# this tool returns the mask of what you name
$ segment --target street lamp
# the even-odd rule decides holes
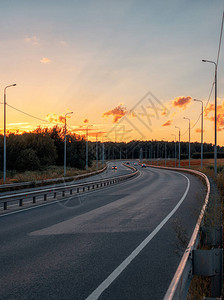
[[[179,130],[179,169],[180,167],[180,127],[175,126],[175,128],[178,128]]]
[[[190,119],[185,117],[183,118],[186,119],[189,121],[189,169],[190,167]]]
[[[170,134],[175,137],[175,169],[176,167],[176,135],[174,134]]]
[[[73,114],[73,112],[68,112],[70,113],[66,113],[65,116],[65,130],[64,145],[64,178],[66,175],[66,116],[69,114]]]
[[[99,134],[101,134],[102,138],[102,142],[101,153],[101,161],[102,165],[104,165],[105,158],[104,141],[103,142],[104,135],[103,137],[104,132],[100,131],[101,132],[97,132],[96,135],[96,155],[97,169],[98,171],[98,161],[99,161],[98,157],[99,155],[100,156],[99,154],[98,156],[98,149],[97,136]],[[100,142],[101,144],[101,141]]]
[[[104,146],[103,135],[102,137],[102,167],[104,165],[105,157],[104,158],[105,154]]]
[[[165,146],[165,168],[166,166],[166,142],[164,138],[161,140],[164,140]]]
[[[98,171],[98,148],[97,137],[98,133],[96,133],[96,168]]]
[[[215,65],[215,137],[214,154],[214,168],[215,178],[217,175],[217,66],[216,62],[208,60],[202,60],[202,62],[206,62],[211,63]]]
[[[10,87],[16,86],[16,84],[12,84],[7,86],[4,88],[4,146],[3,163],[3,182],[5,185],[6,177],[6,103],[7,105],[6,100],[6,89]]]
[[[202,106],[201,117],[201,170],[203,167],[203,102],[202,100],[194,99],[194,101],[201,102]]]
[[[88,128],[94,125],[88,125],[86,129],[86,170],[88,170]]]

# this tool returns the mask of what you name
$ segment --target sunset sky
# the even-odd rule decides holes
[[[201,113],[201,105],[191,99],[201,99],[206,104],[214,77],[214,64],[202,63],[202,59],[216,61],[219,41],[224,3],[220,0],[157,0],[90,1],[62,0],[9,0],[0,2],[1,17],[0,22],[0,95],[1,109],[0,130],[3,131],[3,91],[6,86],[14,83],[18,86],[7,88],[7,130],[20,132],[33,130],[38,126],[53,126],[51,122],[63,124],[65,114],[74,111],[67,119],[68,127],[83,135],[88,125],[90,138],[98,133],[99,140],[127,141],[132,139],[153,140],[165,139],[170,141],[174,138],[171,134],[179,135],[175,126],[181,127],[181,140],[188,141],[188,121],[182,117],[190,118],[192,127]],[[218,74],[218,145],[224,145],[224,47],[221,46]],[[214,143],[213,113],[214,109],[214,91],[205,112],[204,141]],[[200,141],[200,120],[191,131],[191,141]]]

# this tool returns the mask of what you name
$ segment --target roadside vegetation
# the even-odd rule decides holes
[[[201,159],[191,159],[191,169],[200,171],[204,173],[214,182],[218,189],[219,194],[221,199],[221,206],[219,211],[213,209],[208,211],[206,217],[210,224],[216,224],[217,220],[221,217],[222,221],[222,226],[224,226],[224,182],[224,159],[222,158],[217,159],[217,178],[214,177],[214,159],[207,159],[209,158],[203,160],[203,168],[201,169]],[[205,296],[207,297],[211,296],[211,281],[209,277],[201,276],[194,276],[193,280],[192,280],[188,295],[187,300],[202,300]],[[147,164],[149,164],[161,166],[165,166],[165,162],[165,160],[158,160],[153,161],[147,161]],[[189,164],[189,159],[185,160],[181,160],[180,163],[181,168],[188,168]],[[175,160],[167,160],[166,165],[168,167],[175,167]],[[214,195],[211,195],[210,200],[212,202]],[[178,160],[176,164],[178,168]],[[224,240],[224,233],[223,235],[223,242]],[[180,230],[180,231],[182,235],[182,230]],[[207,250],[207,246],[203,246],[206,248]],[[224,245],[221,246],[224,247]]]
[[[43,170],[41,171],[33,171],[17,172],[15,171],[7,172],[7,179],[6,183],[10,183],[29,182],[33,182],[41,180],[51,179],[58,178],[62,178],[64,175],[64,170],[63,166],[56,166],[52,165],[54,166],[49,166]],[[91,167],[88,168],[88,171],[69,167],[66,168],[66,177],[71,177],[86,174],[97,170],[96,163],[97,162],[93,161]],[[98,163],[98,170],[102,169],[105,165],[105,164]],[[3,177],[2,171],[0,174],[1,178]],[[0,183],[3,183],[1,179]]]
[[[39,127],[30,133],[25,132],[22,134],[8,133],[7,138],[7,155],[6,159],[7,173],[7,182],[31,181],[33,180],[48,179],[63,176],[64,152],[64,127],[55,126],[52,128],[43,128]],[[175,147],[178,152],[178,143],[153,140],[149,141],[138,141],[134,140],[127,143],[123,142],[104,142],[104,156],[105,160],[128,159],[144,159],[153,160],[152,164],[163,165],[165,156],[167,165],[174,167]],[[74,133],[68,130],[67,135],[66,154],[67,152],[67,176],[73,176],[85,172],[86,162],[86,142],[85,135],[81,136]],[[192,158],[191,163],[192,168],[200,167],[200,143],[191,143],[191,154]],[[94,161],[96,158],[96,141],[88,141],[88,167],[90,171],[94,169]],[[212,174],[212,157],[214,149],[213,145],[204,143],[204,166],[211,169]],[[188,142],[180,142],[181,156],[181,167],[188,167]],[[3,135],[0,135],[0,184],[2,183],[3,157]],[[97,143],[98,149],[98,160],[101,161],[103,156],[103,144],[99,139]],[[219,162],[222,157],[222,163],[224,166],[224,147],[217,147]]]
[[[7,179],[6,183],[54,178],[59,177],[63,177],[64,151],[64,130],[56,126],[50,129],[46,128],[45,129],[39,128],[30,133],[16,134],[9,134],[7,137]],[[86,159],[86,142],[82,137],[68,132],[67,135],[67,143],[66,147],[67,151],[67,169],[66,176],[74,176],[80,174],[85,173]],[[95,168],[94,163],[95,156],[94,150],[92,145],[89,145],[89,151],[88,160],[89,172]],[[3,170],[3,136],[0,134],[0,170]],[[3,183],[2,180],[3,175],[1,171],[0,175],[1,177],[0,183]]]

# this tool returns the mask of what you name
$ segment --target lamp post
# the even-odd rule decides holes
[[[98,148],[97,137],[98,133],[96,133],[96,168],[98,171]]]
[[[194,99],[194,101],[201,102],[202,106],[201,115],[201,170],[203,167],[203,102],[202,100]]]
[[[6,100],[6,89],[10,87],[16,86],[16,84],[12,84],[7,86],[4,88],[4,145],[3,162],[3,182],[5,185],[6,177],[6,103],[7,105]]]
[[[165,168],[166,166],[166,143],[165,139],[161,139],[164,140],[165,148]]]
[[[179,169],[180,167],[180,127],[175,126],[175,128],[178,128],[179,130]]]
[[[170,134],[173,135],[175,138],[175,169],[176,167],[176,135],[174,134]]]
[[[104,147],[103,136],[102,139],[102,167],[104,164],[104,159],[105,161],[104,154],[105,154],[104,151],[105,153]]]
[[[66,175],[66,116],[69,114],[73,114],[73,112],[68,112],[70,113],[66,113],[65,116],[65,130],[64,145],[64,178]]]
[[[94,125],[88,125],[86,129],[86,170],[88,170],[88,128]]]
[[[186,119],[189,121],[189,169],[190,167],[190,119],[185,117],[183,118]]]
[[[211,63],[215,65],[215,136],[214,153],[214,174],[216,178],[217,174],[217,66],[216,62],[208,60],[202,60],[202,62],[206,62]]]

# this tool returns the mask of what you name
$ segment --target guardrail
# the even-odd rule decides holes
[[[52,183],[65,182],[71,181],[73,180],[77,180],[85,178],[102,173],[103,172],[107,169],[107,164],[106,166],[99,170],[91,172],[86,173],[79,175],[67,177],[55,178],[42,180],[38,180],[26,182],[22,182],[6,184],[0,185],[0,190],[9,189],[16,189],[26,187],[30,187],[44,185],[42,184],[48,185]]]
[[[210,183],[208,177],[204,173],[194,170],[188,169],[163,167],[150,165],[150,167],[158,168],[191,173],[203,179],[206,185],[207,189],[206,197],[194,230],[189,243],[186,249],[179,265],[164,298],[166,300],[186,299],[191,281],[194,275],[209,276],[211,279],[212,297],[220,297],[222,294],[222,268],[223,260],[222,237],[222,229],[210,227],[208,229],[210,237],[213,241],[208,244],[217,247],[210,250],[198,250],[201,237],[206,229],[201,227],[202,223],[208,204],[210,193]],[[218,229],[220,233],[217,233]],[[212,234],[212,232],[217,231]]]
[[[129,174],[114,177],[110,178],[97,180],[89,182],[82,183],[71,185],[57,187],[39,190],[31,191],[9,195],[1,196],[0,199],[0,204],[3,205],[3,210],[7,210],[9,202],[13,202],[18,201],[19,206],[23,206],[24,199],[31,199],[32,203],[36,203],[38,197],[42,196],[44,201],[48,201],[47,200],[51,194],[53,199],[56,199],[59,194],[64,198],[67,194],[71,196],[75,193],[78,194],[81,192],[83,192],[100,188],[114,184],[116,184],[133,177],[137,175],[140,172],[136,169],[127,165],[130,168],[134,170],[134,172]]]

